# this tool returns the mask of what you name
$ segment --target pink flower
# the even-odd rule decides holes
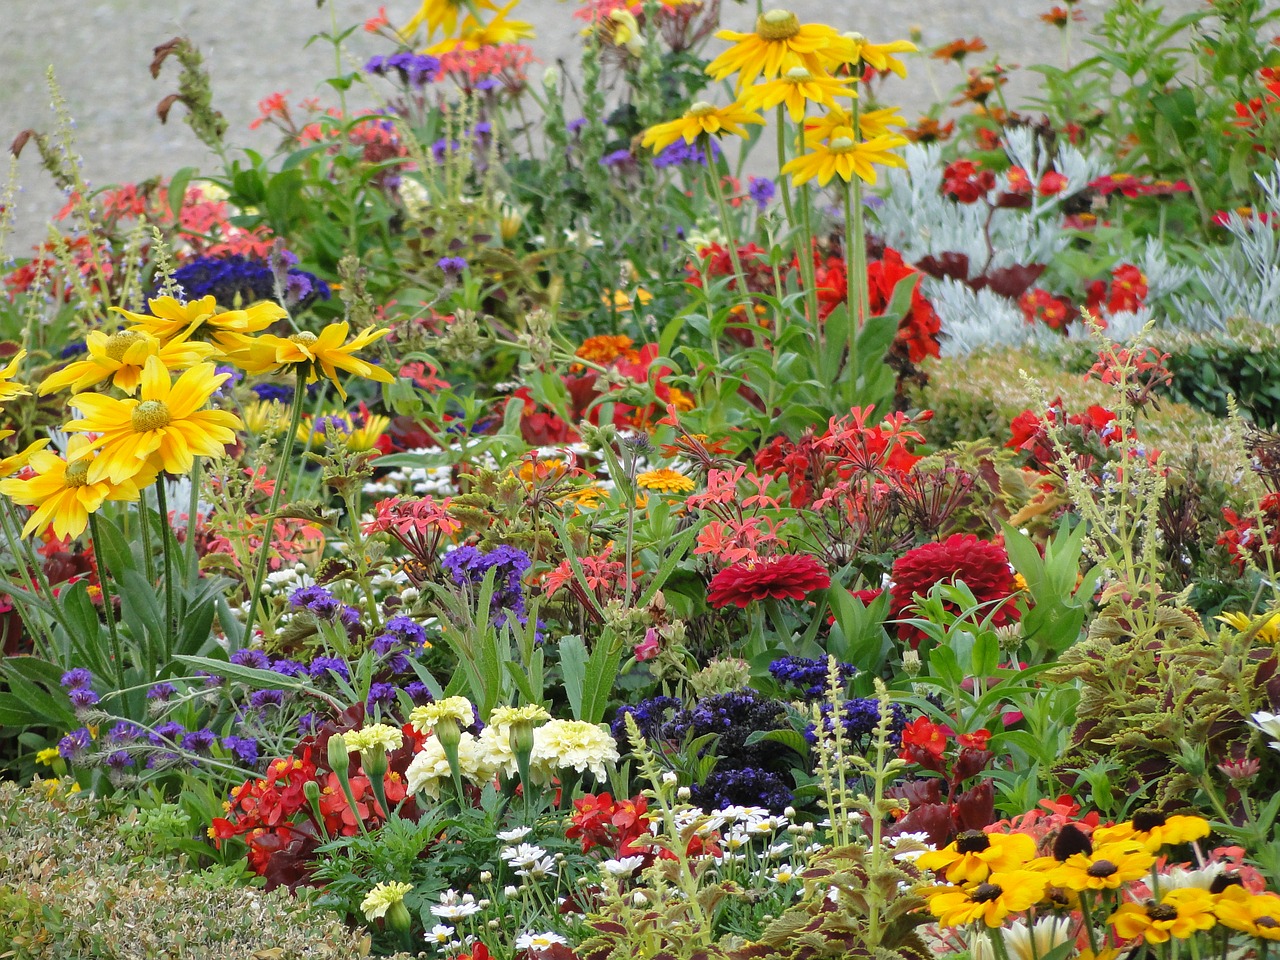
[[[650,627],[646,631],[643,641],[636,645],[633,651],[634,658],[638,662],[643,662],[655,658],[660,650],[660,644],[657,632],[654,628]]]

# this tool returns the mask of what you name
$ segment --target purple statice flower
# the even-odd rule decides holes
[[[89,708],[99,703],[100,698],[92,689],[85,687],[78,687],[69,691],[69,698],[74,708],[78,710]]]
[[[75,668],[61,675],[60,684],[64,689],[71,690],[91,687],[93,681],[93,674],[85,668]]]
[[[309,667],[310,677],[314,680],[328,679],[330,670],[334,671],[344,680],[350,680],[350,675],[348,666],[344,659],[332,657],[322,656],[314,659]]]
[[[767,769],[751,767],[742,767],[735,769],[713,770],[701,784],[692,786],[692,801],[705,810],[718,810],[737,805],[766,807],[775,812],[780,812],[792,802],[793,795],[779,774]]]
[[[181,743],[182,748],[190,752],[201,753],[207,753],[216,740],[216,735],[210,729],[202,729],[190,732],[183,736]]]
[[[278,707],[283,705],[284,697],[284,691],[280,690],[267,689],[255,691],[250,695],[250,706],[256,709],[262,709],[269,705]]]
[[[433,698],[425,683],[415,680],[406,685],[404,689],[406,693],[415,704],[423,704],[431,702]]]
[[[199,257],[185,263],[174,272],[174,277],[191,301],[212,295],[221,307],[231,309],[238,303],[247,304],[263,300],[276,300],[277,273],[266,259],[237,255],[216,257]],[[296,275],[304,276],[310,285],[309,294],[298,306],[308,306],[317,299],[329,301],[332,293],[328,284],[313,274],[296,268],[297,258],[287,250],[272,256],[279,263],[281,284],[287,288],[290,279]]]
[[[162,682],[152,686],[147,692],[146,697],[149,700],[153,700],[166,702],[178,692],[173,684],[166,682]]]
[[[698,143],[690,144],[681,139],[675,142],[654,156],[652,163],[655,168],[660,169],[676,166],[682,166],[690,163],[703,165],[707,164],[704,149]],[[711,149],[713,157],[717,160],[721,159],[722,154],[718,144],[712,139]]]
[[[230,655],[230,663],[255,669],[266,670],[270,669],[271,663],[270,659],[262,650],[250,649],[241,649]]]
[[[772,661],[769,666],[769,672],[781,686],[799,689],[806,699],[824,697],[828,683],[828,665],[825,658],[807,658],[795,656],[788,656]],[[853,664],[845,663],[838,663],[837,668],[840,680],[845,681],[853,677],[857,671]]]
[[[82,727],[67,734],[59,741],[58,752],[63,759],[72,760],[89,748],[91,737],[87,728]]]
[[[776,186],[773,180],[766,177],[758,177],[749,176],[748,194],[756,203],[759,210],[763,211],[776,196]]]
[[[253,738],[246,738],[233,735],[229,735],[222,738],[222,746],[233,754],[236,760],[247,766],[253,766],[257,764],[260,754],[257,740]]]
[[[342,609],[342,605],[332,593],[320,585],[312,585],[297,589],[290,596],[290,604],[294,607],[300,609],[305,608],[315,615],[319,619],[333,622]]]
[[[625,751],[631,749],[625,719],[627,714],[633,715],[642,734],[648,739],[666,739],[663,732],[670,718],[681,710],[682,704],[680,700],[666,696],[657,696],[642,701],[633,706],[627,705],[620,708],[611,726],[611,732],[614,738]]]
[[[111,727],[106,738],[113,743],[122,744],[130,743],[137,739],[143,732],[142,728],[130,721],[120,721]]]
[[[461,257],[453,256],[447,256],[437,260],[437,265],[444,273],[446,278],[455,279],[461,276],[468,266],[467,260]]]
[[[872,698],[856,698],[843,703],[839,713],[845,738],[858,749],[865,749],[870,743],[870,739],[880,720],[878,700]],[[899,703],[891,706],[890,742],[897,745],[907,722],[907,712]],[[821,707],[823,727],[829,732],[832,728],[831,706],[824,703]],[[803,733],[809,743],[817,743],[817,725],[811,722]]]
[[[308,668],[303,664],[297,661],[286,658],[281,658],[272,661],[270,668],[271,671],[286,677],[295,678],[309,676]]]
[[[386,708],[392,706],[396,701],[397,687],[392,683],[375,683],[371,685],[366,704],[366,710],[371,710],[376,705]]]
[[[152,744],[159,746],[179,742],[187,731],[182,724],[175,721],[169,721],[157,726],[147,737]]]
[[[124,750],[117,750],[110,753],[106,758],[105,762],[108,767],[116,771],[120,771],[125,769],[134,765],[134,759],[128,751]]]
[[[298,736],[305,737],[314,734],[320,727],[322,720],[314,713],[308,713],[300,717],[298,723]]]

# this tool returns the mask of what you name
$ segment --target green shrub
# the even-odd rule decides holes
[[[1263,429],[1280,425],[1280,332],[1270,326],[1242,320],[1230,325],[1227,331],[1178,335],[1163,344],[1163,349],[1172,355],[1168,364],[1174,378],[1168,392],[1174,398],[1221,417],[1228,413],[1227,396],[1234,396],[1242,415]]]

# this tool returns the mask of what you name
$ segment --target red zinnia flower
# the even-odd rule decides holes
[[[719,608],[732,604],[744,608],[752,601],[783,598],[802,599],[811,591],[830,587],[830,577],[815,557],[807,554],[790,554],[737,563],[725,568],[713,577],[708,594],[708,599],[712,606]]]
[[[1004,626],[1019,619],[1019,610],[1006,600],[1014,591],[1013,575],[1009,568],[1007,553],[1001,545],[979,539],[973,534],[956,534],[941,543],[927,543],[910,550],[895,562],[892,572],[894,583],[891,592],[890,618],[901,618],[913,603],[913,595],[925,595],[937,584],[954,580],[963,581],[979,602],[985,604],[979,616],[986,616],[995,604],[1000,603],[992,618],[993,626]],[[899,627],[899,635],[914,646],[927,636],[919,628],[905,624]],[[961,612],[949,602],[946,607],[954,613]]]

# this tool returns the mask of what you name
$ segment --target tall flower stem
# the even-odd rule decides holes
[[[105,615],[112,647],[112,656],[114,660],[117,688],[125,687],[123,655],[114,612],[112,595],[109,585],[110,573],[103,561],[100,550],[99,528],[96,513],[90,512],[89,517],[90,531]]]
[[[259,547],[259,554],[252,586],[251,601],[246,617],[242,644],[247,645],[252,641],[255,622],[265,576],[275,515],[279,507],[283,486],[284,475],[287,470],[300,422],[305,393],[303,379],[300,373],[295,380],[291,409],[290,422],[280,452],[274,483]],[[323,385],[316,393],[323,393]]]
[[[159,476],[155,485],[161,522],[161,531],[164,565],[165,621],[165,630],[168,634],[173,628],[174,605],[173,601],[172,540],[172,531],[163,476]]]
[[[856,401],[858,364],[857,349],[857,337],[867,320],[869,311],[869,294],[862,180],[855,172],[846,186],[844,202],[846,272],[846,300],[850,312],[848,332],[849,357],[848,361],[850,405]],[[853,134],[861,141],[859,102],[856,97],[852,104]]]
[[[188,505],[187,522],[184,546],[184,562],[188,578],[187,587],[193,586],[199,578],[199,572],[195,546],[201,477],[201,461],[198,457],[194,459],[190,479],[191,487]]]
[[[812,241],[808,223],[807,208],[807,191],[802,187],[802,200],[806,205],[803,223],[797,221],[792,201],[789,180],[781,171],[787,162],[786,139],[786,116],[784,106],[780,104],[777,109],[777,150],[779,173],[779,184],[787,225],[793,239],[793,245],[805,297],[807,312],[811,323],[816,325],[818,316],[817,295],[812,258]]]
[[[749,311],[749,297],[746,286],[745,276],[738,253],[735,231],[732,229],[727,202],[725,198],[719,170],[712,149],[712,142],[708,136],[704,138],[704,151],[707,167],[707,171],[717,205],[721,222],[734,271],[739,296],[746,298]]]

